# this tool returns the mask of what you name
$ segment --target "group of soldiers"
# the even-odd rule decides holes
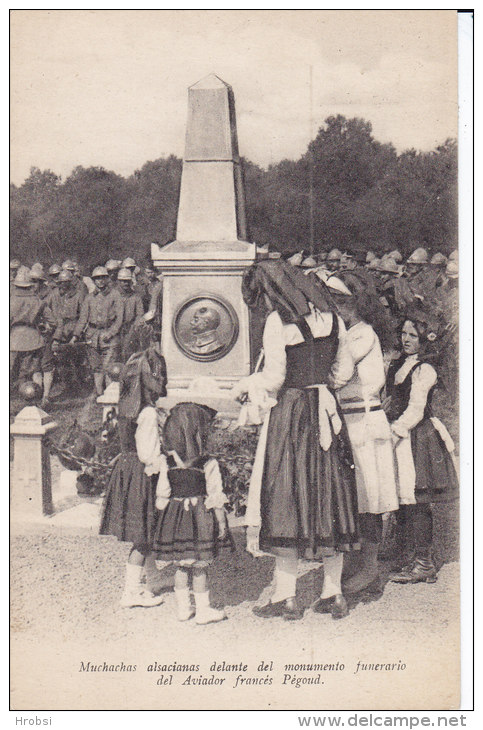
[[[410,306],[421,305],[439,312],[449,324],[456,325],[458,320],[458,253],[455,249],[448,257],[438,251],[431,258],[424,247],[417,247],[405,261],[399,249],[379,256],[373,251],[352,253],[342,252],[335,248],[330,251],[314,255],[305,255],[303,251],[295,253],[287,259],[291,263],[304,269],[307,273],[312,271],[324,281],[332,275],[343,270],[355,270],[367,283],[368,291],[377,295],[392,317],[396,318]]]
[[[61,265],[53,264],[46,273],[40,262],[28,267],[15,260],[10,263],[10,377],[13,387],[32,380],[42,390],[44,407],[48,405],[56,371],[66,387],[76,391],[83,380],[93,375],[95,387],[94,396],[101,395],[111,378],[112,368],[125,361],[130,353],[129,345],[137,328],[148,325],[161,331],[162,273],[151,268],[140,269],[133,258],[129,257],[122,261],[110,259],[102,266],[96,266],[89,277],[83,276],[76,261],[68,260]],[[354,270],[367,281],[367,290],[378,297],[394,320],[411,305],[423,303],[427,307],[441,312],[447,322],[456,327],[458,315],[458,253],[454,250],[448,257],[438,252],[430,258],[426,249],[419,247],[405,261],[398,249],[377,257],[373,251],[349,253],[334,249],[314,255],[298,252],[287,258],[290,263],[303,269],[306,273],[313,272],[323,281],[340,270]],[[269,256],[281,256],[276,251]]]
[[[42,391],[42,402],[44,407],[48,406],[55,373],[59,374],[64,386],[76,392],[84,379],[93,374],[95,389],[94,396],[101,395],[110,381],[113,367],[127,359],[129,340],[135,328],[149,322],[151,327],[160,326],[162,279],[153,269],[140,269],[133,258],[129,257],[122,261],[110,259],[104,266],[96,266],[89,277],[82,275],[80,267],[75,261],[67,260],[61,265],[53,264],[46,272],[41,262],[29,267],[14,259],[10,264],[10,381],[14,388],[21,387],[22,383],[33,381]]]

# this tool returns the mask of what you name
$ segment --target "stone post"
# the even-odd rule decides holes
[[[97,398],[97,403],[103,406],[103,410],[102,423],[105,423],[109,415],[113,410],[117,415],[117,409],[119,401],[120,385],[118,381],[112,381],[105,389],[104,393]]]
[[[14,453],[13,470],[11,484],[11,515],[23,519],[53,514],[50,455],[45,442],[45,436],[56,428],[57,424],[50,416],[37,406],[27,406],[19,412],[10,428],[14,441]]]

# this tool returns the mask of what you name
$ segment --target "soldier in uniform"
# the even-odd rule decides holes
[[[96,286],[96,291],[86,297],[83,301],[79,320],[74,330],[74,334],[70,342],[74,344],[84,333],[88,342],[87,352],[89,364],[94,374],[95,387],[97,395],[103,395],[105,381],[110,382],[108,374],[109,366],[119,359],[120,332],[123,320],[123,304],[119,291],[111,285],[106,267],[96,267],[92,273],[92,278]]]
[[[130,330],[133,325],[144,313],[142,301],[138,294],[134,292],[132,284],[133,277],[129,269],[124,268],[119,271],[118,276],[118,287],[123,306],[123,321],[120,336],[121,358],[122,362],[126,362],[126,346]]]
[[[55,368],[55,362],[52,347],[52,337],[53,331],[52,329],[44,331],[44,346],[42,351],[41,364],[41,369],[43,377],[43,402],[44,406],[48,406],[50,393],[53,384]],[[58,295],[58,291],[57,287],[52,288],[49,284],[44,272],[42,264],[35,262],[30,271],[31,278],[34,283],[34,290],[37,295],[52,312]]]
[[[41,300],[35,291],[35,283],[32,279],[28,268],[20,266],[14,282],[14,290],[10,302],[10,382],[31,380],[41,387],[43,383],[41,366],[42,352],[45,342],[42,330],[46,328],[53,327],[55,323],[51,312],[45,300]]]
[[[58,353],[64,384],[71,385],[78,382],[80,366],[84,355],[84,349],[78,346],[68,346],[72,337],[81,312],[84,296],[75,286],[74,277],[71,271],[65,269],[59,274],[58,295],[53,301],[52,308],[54,318],[56,322],[56,326],[53,336],[53,342],[52,346],[53,352]]]
[[[108,272],[110,278],[113,285],[117,286],[117,281],[118,273],[121,268],[121,261],[112,259],[110,259],[106,262],[105,267]]]
[[[405,267],[405,275],[408,280],[414,295],[423,301],[428,288],[428,281],[429,257],[426,249],[419,247],[413,251],[407,260]]]
[[[19,269],[21,265],[19,259],[13,259],[10,263],[9,273],[10,291],[10,297],[14,292],[14,280]]]
[[[11,282],[13,282],[20,267],[20,262],[18,259],[14,259],[10,261],[9,272],[9,277]]]
[[[53,289],[57,287],[58,283],[58,279],[60,274],[62,270],[61,266],[57,264],[54,264],[49,267],[47,274],[48,274],[48,285]]]
[[[326,262],[326,267],[329,272],[334,273],[338,270],[340,266],[340,262],[342,255],[340,251],[336,247],[329,252]]]
[[[409,305],[414,301],[414,295],[407,282],[401,275],[401,271],[393,258],[390,255],[382,257],[377,269],[380,273],[379,284],[379,291],[382,303],[389,308],[392,315],[397,317]]]
[[[89,290],[86,284],[81,277],[80,272],[78,265],[77,263],[69,259],[64,261],[62,265],[62,269],[72,272],[74,284],[77,290],[85,297],[89,294]]]
[[[73,274],[74,272],[74,280],[79,280],[84,286],[77,284],[80,291],[87,293],[93,293],[95,290],[95,284],[89,276],[83,276],[80,266],[75,260],[73,263],[75,268]]]
[[[143,306],[143,311],[146,311],[150,303],[149,286],[149,282],[140,269],[136,264],[134,259],[130,257],[126,257],[122,263],[121,269],[128,269],[132,275],[132,286],[134,291],[141,299]]]

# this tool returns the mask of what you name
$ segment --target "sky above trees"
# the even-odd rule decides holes
[[[127,177],[147,161],[172,154],[183,157],[188,87],[212,71],[231,84],[235,92],[240,153],[263,168],[287,158],[294,160],[302,156],[325,119],[336,114],[370,120],[375,138],[383,143],[392,143],[398,153],[410,148],[429,151],[457,133],[456,47],[456,15],[455,11],[50,11],[14,10],[11,17],[12,63],[12,182],[20,186],[33,165],[66,178],[76,166],[101,166]]]

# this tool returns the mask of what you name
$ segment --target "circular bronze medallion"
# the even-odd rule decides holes
[[[237,339],[239,327],[237,315],[231,304],[216,295],[208,294],[200,294],[187,300],[180,305],[175,313],[173,320],[173,335],[179,349],[189,358],[198,361],[208,362],[217,360],[223,357],[231,350]]]

